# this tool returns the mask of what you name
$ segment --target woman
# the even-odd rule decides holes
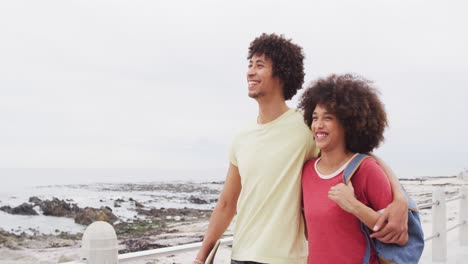
[[[371,229],[379,217],[379,212],[392,202],[392,193],[389,181],[381,168],[374,159],[366,158],[352,178],[352,184],[344,186],[342,176],[344,168],[357,153],[369,153],[383,141],[383,132],[387,125],[386,113],[383,106],[370,82],[364,79],[350,75],[332,75],[327,78],[316,81],[306,90],[300,101],[299,106],[304,112],[304,120],[310,127],[317,145],[321,152],[320,157],[310,161],[304,166],[302,178],[303,198],[309,245],[308,263],[362,263],[366,247],[366,238],[361,229],[361,221]],[[379,263],[375,252],[371,252],[371,263]]]

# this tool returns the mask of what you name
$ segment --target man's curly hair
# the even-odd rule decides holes
[[[317,105],[320,105],[335,115],[344,128],[345,132],[346,150],[356,153],[365,153],[370,152],[380,144],[384,139],[383,133],[388,124],[385,110],[383,105],[378,96],[377,90],[372,86],[372,82],[360,77],[349,74],[343,75],[334,75],[334,74],[324,79],[320,79],[312,83],[306,90],[300,100],[298,107],[304,111],[304,119],[307,125],[311,127],[313,113]]]
[[[262,35],[254,39],[250,44],[248,55],[247,59],[251,59],[254,55],[264,55],[273,61],[273,70],[272,75],[278,77],[283,83],[283,93],[285,100],[291,99],[303,85],[305,76],[303,63],[304,57],[301,47],[291,42],[291,39],[286,39],[283,35],[269,34],[263,33]]]

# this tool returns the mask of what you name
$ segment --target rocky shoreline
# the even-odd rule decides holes
[[[97,220],[110,222],[113,226],[119,239],[119,244],[123,246],[119,250],[120,254],[125,253],[177,245],[177,241],[162,244],[154,241],[160,241],[159,236],[163,234],[169,234],[180,233],[177,227],[197,223],[205,223],[209,218],[211,214],[211,210],[206,210],[185,208],[181,209],[166,208],[137,209],[139,217],[132,221],[118,222],[114,223],[113,219],[106,216],[112,214],[111,210],[107,209],[85,208],[76,216],[75,221],[84,219],[88,222],[99,221]],[[62,232],[58,230],[56,234],[43,234],[33,228],[29,230],[31,234],[24,232],[17,234],[0,229],[0,247],[4,247],[15,250],[33,248],[37,245],[38,241],[43,241],[43,248],[52,248],[72,246],[80,242],[83,234],[81,233],[72,234],[68,232]],[[197,242],[202,240],[202,236],[194,236],[191,242]],[[180,237],[185,237],[185,234],[181,234]]]
[[[171,246],[180,244],[197,242],[201,241],[208,221],[218,196],[223,182],[211,182],[204,184],[195,184],[191,183],[179,184],[132,184],[105,186],[105,191],[114,191],[130,193],[142,191],[148,191],[156,194],[164,191],[167,199],[172,199],[172,194],[185,193],[186,203],[196,205],[206,205],[210,209],[196,209],[187,207],[179,208],[170,208],[158,207],[154,199],[140,200],[130,197],[110,198],[99,202],[111,202],[113,206],[102,206],[98,208],[88,207],[80,207],[72,198],[64,199],[53,197],[49,199],[42,199],[36,196],[32,196],[24,202],[17,206],[1,206],[0,211],[13,215],[24,215],[31,216],[31,219],[39,215],[74,219],[75,223],[86,226],[95,221],[105,221],[113,225],[118,238],[119,254]],[[0,248],[17,251],[26,250],[41,250],[45,249],[79,247],[83,233],[79,232],[75,233],[62,231],[57,228],[53,234],[45,234],[34,228],[5,230],[0,227]],[[115,209],[125,208],[133,212],[133,218],[129,219],[114,213]],[[207,187],[207,185],[216,187]]]

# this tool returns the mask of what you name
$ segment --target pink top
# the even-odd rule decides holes
[[[329,199],[327,195],[330,188],[333,186],[343,182],[343,171],[339,172],[337,175],[329,179],[324,179],[320,177],[315,168],[316,159],[307,162],[303,169],[302,180],[303,199],[307,229],[309,249],[308,263],[362,263],[366,247],[366,242],[365,237],[361,230],[359,219],[340,208],[338,204]],[[386,208],[392,200],[391,186],[384,172],[374,159],[368,158],[363,161],[361,165],[355,173],[351,180],[358,200],[377,211]],[[374,251],[372,251],[370,263],[379,263]]]

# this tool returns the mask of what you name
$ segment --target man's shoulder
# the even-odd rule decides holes
[[[290,125],[296,126],[297,128],[304,129],[308,129],[304,119],[303,113],[301,110],[295,109],[291,109],[291,113],[287,119],[286,118],[286,122]]]
[[[299,109],[293,108],[291,108],[291,112],[292,112],[291,116],[297,119],[299,119],[303,121],[304,121],[303,115],[303,111]]]
[[[291,132],[295,130],[301,133],[310,133],[310,131],[304,120],[302,111],[294,108],[291,108],[287,116],[275,124],[275,129],[283,129],[287,126],[287,130]],[[262,127],[255,122],[250,121],[245,123],[238,128],[235,134],[234,138],[244,137],[242,136],[250,135],[253,131],[262,130]]]

